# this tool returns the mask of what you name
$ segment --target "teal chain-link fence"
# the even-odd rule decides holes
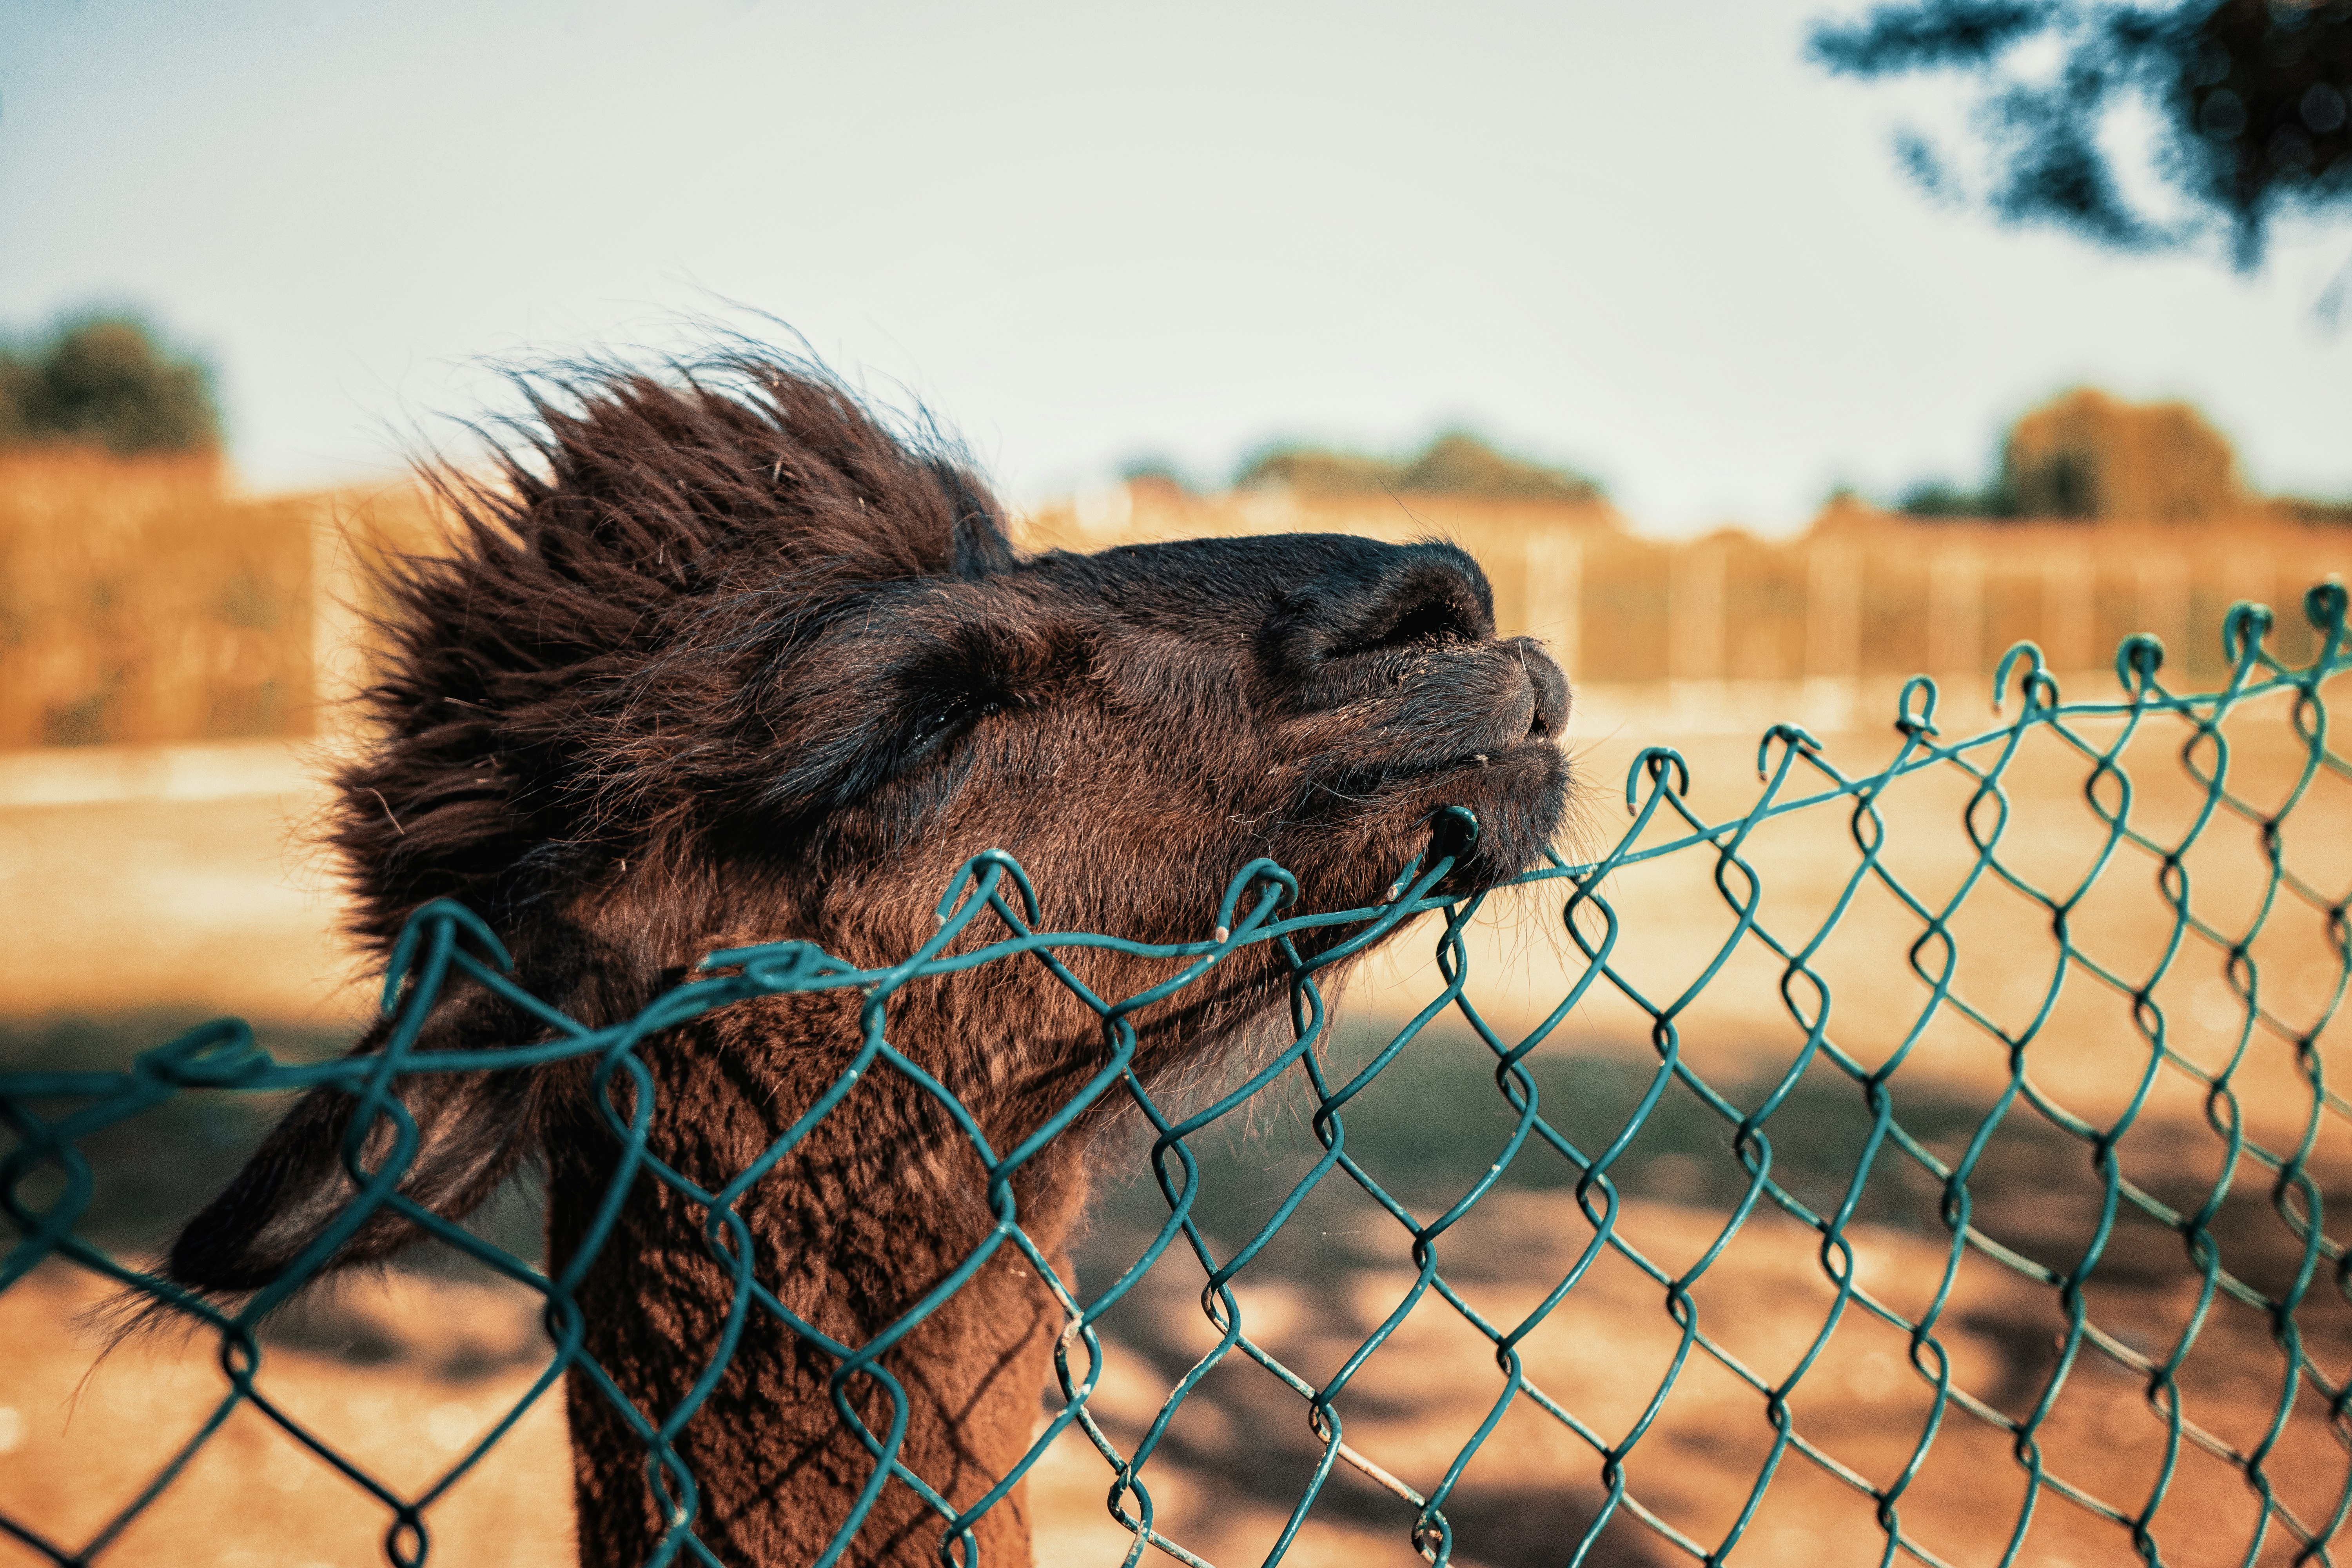
[[[625,1026],[583,1028],[508,982],[494,933],[450,904],[421,910],[401,943],[384,994],[401,1021],[383,1057],[280,1062],[234,1021],[206,1026],[118,1069],[0,1073],[7,1289],[57,1268],[89,1270],[217,1335],[226,1382],[208,1418],[75,1540],[15,1491],[0,1526],[27,1561],[98,1562],[173,1489],[215,1482],[191,1465],[239,1407],[254,1406],[356,1486],[341,1506],[380,1510],[391,1561],[425,1561],[436,1506],[581,1359],[580,1262],[551,1278],[515,1250],[406,1206],[478,1269],[541,1299],[552,1354],[503,1418],[421,1490],[395,1490],[267,1396],[268,1325],[341,1236],[399,1196],[392,1161],[283,1280],[229,1310],[182,1294],[110,1246],[100,1223],[120,1134],[206,1090],[260,1097],[332,1083],[391,1116],[397,1076],[587,1058],[650,1092],[638,1056],[679,1021],[763,994],[862,988],[864,1049],[803,1131],[866,1075],[894,1073],[953,1104],[886,1039],[894,994],[948,967],[1044,963],[1105,1016],[1112,1055],[1080,1099],[1010,1154],[975,1140],[1003,1218],[929,1304],[1014,1253],[1048,1279],[1067,1317],[1044,1421],[1019,1472],[961,1509],[901,1464],[887,1427],[865,1430],[874,1477],[824,1563],[842,1554],[878,1488],[895,1479],[932,1501],[946,1551],[1027,1471],[1046,1560],[1143,1558],[1346,1561],[1369,1541],[1438,1562],[2326,1563],[2352,1499],[2352,1266],[2324,1222],[2352,1184],[2352,1110],[2328,1075],[2352,955],[2352,771],[2331,743],[2326,685],[2347,668],[2345,591],[2328,584],[2307,595],[2308,658],[2274,657],[2269,611],[2241,604],[2221,629],[2228,682],[2196,696],[2168,690],[2152,638],[2122,646],[2116,700],[2066,700],[2030,645],[2005,658],[1993,682],[2006,723],[1947,741],[1932,681],[1903,689],[1891,761],[1852,774],[1801,729],[1772,727],[1756,757],[1763,785],[1741,809],[1710,809],[1689,755],[1653,747],[1632,761],[1622,837],[1464,905],[1431,897],[1467,823],[1442,829],[1381,909],[1292,912],[1279,867],[1246,867],[1222,893],[1215,942],[1147,950],[1111,934],[1034,931],[1034,897],[1012,858],[976,858],[940,900],[940,935],[892,969],[861,972],[801,942],[726,952]],[[1134,1013],[1185,990],[1236,950],[1273,943],[1294,973],[1293,1037],[1241,1082],[1154,1094],[1127,1070]],[[1026,1234],[1007,1194],[1012,1173],[1103,1095],[1130,1100],[1150,1129],[1066,1277]],[[409,1056],[437,993],[459,973],[547,1018],[551,1037],[456,1061]],[[1335,1019],[1316,977],[1412,920],[1428,922],[1435,963],[1369,973]],[[1062,956],[1092,946],[1182,961],[1163,985],[1115,1002],[1088,993]],[[841,1384],[877,1365],[908,1321],[856,1346],[825,1342]],[[718,1252],[751,1310],[782,1312],[739,1245]],[[659,1455],[718,1373],[679,1407],[629,1416]],[[1055,1526],[1044,1481],[1095,1498],[1091,1521]],[[680,1508],[661,1558],[716,1561]],[[750,1174],[707,1203],[718,1236]]]

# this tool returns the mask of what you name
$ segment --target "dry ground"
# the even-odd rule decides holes
[[[258,1385],[278,1408],[394,1493],[421,1495],[528,1391],[545,1354],[526,1295],[488,1286],[411,1279],[352,1289],[278,1331]],[[0,1510],[68,1548],[89,1542],[196,1428],[227,1387],[207,1341],[135,1343],[93,1364],[92,1282],[52,1268],[8,1293],[0,1352],[10,1456],[0,1470]],[[104,1560],[126,1564],[362,1563],[376,1560],[390,1511],[251,1408],[235,1414],[166,1494],[122,1533]],[[1200,1384],[1148,1472],[1163,1531],[1215,1563],[1256,1562],[1268,1551],[1315,1458],[1300,1400],[1238,1356]],[[1426,1298],[1339,1402],[1349,1441],[1374,1461],[1424,1486],[1443,1471],[1503,1391],[1491,1354],[1451,1309]],[[1460,1561],[1501,1565],[1560,1562],[1605,1495],[1595,1451],[1521,1396],[1461,1477],[1452,1510]],[[1610,1257],[1522,1347],[1528,1381],[1608,1435],[1630,1430],[1673,1363],[1678,1341],[1655,1283]],[[1632,1495],[1688,1534],[1715,1545],[1744,1508],[1773,1437],[1762,1397],[1703,1358],[1687,1369],[1626,1467]],[[571,1521],[560,1414],[545,1399],[426,1515],[436,1564],[520,1564],[562,1561]],[[1915,1451],[1932,1400],[1896,1332],[1849,1314],[1790,1403],[1795,1429],[1862,1474],[1885,1485]],[[1693,1291],[1702,1327],[1766,1378],[1782,1378],[1818,1335],[1832,1302],[1807,1232],[1771,1217],[1755,1220]],[[2003,1435],[1954,1412],[1900,1510],[1906,1532],[1949,1563],[1994,1562],[2014,1529],[2025,1480]],[[2052,1472],[2107,1500],[2137,1508],[2158,1482],[2165,1436],[2137,1381],[2093,1357],[2068,1382],[2040,1445]],[[2016,1415],[2039,1394],[2059,1322],[2046,1292],[1995,1268],[1967,1267],[1937,1336],[1959,1383]],[[1454,1282],[1491,1320],[1516,1320],[1557,1282],[1591,1233],[1565,1194],[1507,1194],[1484,1205],[1447,1249]],[[1241,1289],[1244,1328],[1308,1379],[1327,1379],[1412,1287],[1409,1270],[1368,1262]],[[1092,1407],[1115,1441],[1130,1449],[1184,1365],[1213,1344],[1190,1285],[1163,1270],[1122,1315]],[[1734,1560],[1764,1564],[1869,1563],[1883,1545],[1868,1498],[1793,1453],[1785,1458]],[[2251,1314],[2223,1314],[2182,1380],[2187,1415],[2242,1449],[2258,1443],[2278,1394],[2279,1360]],[[1115,1563],[1129,1540],[1102,1512],[1110,1473],[1088,1447],[1066,1437],[1030,1482],[1041,1563]],[[2192,1447],[2154,1527],[2169,1563],[2221,1564],[2243,1558],[2257,1507],[2238,1474]],[[1290,1560],[1307,1563],[1411,1563],[1410,1510],[1340,1470]],[[2346,1480],[2343,1456],[2305,1399],[2267,1471],[2281,1498],[2306,1519],[2325,1518]],[[2021,1561],[2083,1565],[2137,1562],[2125,1531],[2045,1494]],[[1863,1286],[1913,1311],[1944,1260],[1933,1239],[1863,1226],[1855,1233]],[[1720,1215],[1632,1199],[1622,1226],[1652,1256],[1685,1265],[1712,1241]],[[2103,1294],[2103,1316],[2137,1339],[2185,1307],[2179,1280],[2124,1278]],[[1664,1564],[1680,1555],[1630,1521],[1608,1528],[1599,1562]],[[2319,1348],[2340,1373],[2352,1338],[2331,1321]],[[2292,1556],[2276,1532],[2263,1563]],[[0,1563],[39,1559],[0,1545]]]

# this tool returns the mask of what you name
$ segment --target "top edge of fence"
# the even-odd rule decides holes
[[[1446,850],[1447,823],[1433,824],[1432,848],[1402,869],[1386,901],[1355,909],[1276,914],[1297,898],[1297,879],[1272,860],[1253,861],[1229,879],[1207,940],[1156,944],[1101,932],[1033,930],[1040,905],[1024,869],[1004,850],[988,849],[963,864],[939,901],[935,933],[898,963],[861,970],[800,939],[712,952],[676,987],[635,1016],[593,1031],[549,1007],[506,976],[510,963],[493,931],[471,909],[440,899],[415,911],[385,967],[383,1013],[394,1017],[425,967],[453,963],[553,1026],[557,1038],[503,1048],[401,1053],[406,1073],[478,1071],[610,1052],[717,1006],[761,994],[859,989],[875,1006],[908,983],[1035,953],[1050,964],[1056,951],[1093,948],[1184,963],[1180,971],[1136,997],[1097,1002],[1108,1018],[1120,1018],[1190,984],[1234,951],[1338,926],[1362,926],[1306,963],[1313,970],[1346,960],[1407,921],[1449,909],[1460,919],[1484,900],[1435,891],[1466,842]],[[2091,761],[2111,763],[2147,716],[2172,714],[2212,731],[2233,708],[2281,694],[2314,701],[2320,685],[2351,669],[2342,585],[2330,582],[2312,589],[2306,607],[2326,640],[2311,665],[2294,669],[2271,658],[2259,645],[2270,614],[2261,605],[2233,606],[2225,629],[2238,669],[2221,690],[2174,694],[2158,682],[2163,647],[2150,636],[2124,638],[2115,662],[2127,692],[2121,699],[2065,703],[2034,645],[2021,642],[2002,658],[1995,675],[1996,710],[2014,672],[2021,703],[2013,720],[1949,742],[1937,740],[1937,682],[1916,675],[1901,689],[1893,726],[1904,740],[1894,760],[1873,773],[1842,773],[1815,738],[1797,724],[1770,723],[1759,741],[1757,769],[1766,786],[1748,812],[1706,823],[1685,803],[1692,780],[1687,761],[1671,746],[1644,747],[1628,768],[1626,804],[1635,820],[1609,856],[1573,863],[1558,856],[1507,880],[1496,891],[1569,879],[1585,889],[1612,871],[1705,846],[1725,854],[1763,822],[1843,799],[1865,799],[1906,776],[1949,763],[1978,774],[1967,753],[2017,742],[2034,726],[2054,728]],[[242,1023],[209,1023],[140,1057],[129,1074],[0,1071],[0,1095],[61,1099],[111,1091],[135,1080],[176,1088],[308,1089],[370,1072],[370,1057],[286,1065],[258,1047]],[[982,910],[993,909],[1011,934],[960,953],[948,949]],[[1649,847],[1632,847],[1657,812],[1669,803],[1689,830]],[[2126,731],[2103,749],[2064,731],[2070,720],[2122,720]],[[1801,759],[1832,786],[1783,799],[1777,795]],[[1475,818],[1457,806],[1448,813],[1475,839]]]
[[[2012,744],[2035,726],[2053,729],[2093,759],[2103,754],[2065,731],[2069,721],[2120,721],[2126,731],[2105,755],[2118,752],[2140,721],[2152,714],[2179,716],[2210,732],[2235,708],[2284,694],[2315,700],[2319,686],[2352,669],[2352,647],[2347,647],[2345,588],[2331,578],[2306,595],[2306,612],[2325,640],[2311,664],[2298,668],[2280,664],[2260,647],[2272,617],[2266,606],[2242,602],[2224,619],[2224,645],[2236,668],[2230,682],[2217,690],[2186,693],[2168,692],[2157,679],[2166,655],[2160,639],[2140,633],[2122,639],[2114,663],[2125,692],[2118,698],[2067,702],[2035,644],[2021,641],[2002,657],[1993,677],[1993,712],[2001,713],[2014,671],[2021,705],[2014,718],[1957,740],[1940,742],[1936,719],[1941,690],[1934,676],[1914,675],[1899,689],[1892,727],[1904,740],[1895,760],[1874,773],[1848,776],[1827,760],[1827,747],[1801,725],[1777,721],[1762,727],[1756,772],[1769,787],[1748,812],[1703,824],[1679,803],[1691,785],[1688,762],[1674,746],[1645,746],[1629,765],[1624,792],[1627,813],[1645,824],[1661,799],[1673,795],[1690,833],[1640,850],[1629,848],[1640,827],[1626,835],[1616,854],[1577,863],[1553,857],[1551,865],[1524,872],[1511,886],[1570,878],[1585,882],[1599,872],[1661,858],[1752,828],[1767,819],[1879,791],[1902,777],[1951,763],[1969,769],[1968,752]],[[1799,756],[1834,784],[1829,788],[1781,801],[1773,795]],[[1782,761],[1777,776],[1771,761],[1775,741],[1781,744]]]

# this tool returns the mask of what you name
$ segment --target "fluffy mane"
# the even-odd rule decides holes
[[[948,575],[971,580],[1013,563],[998,503],[959,451],[927,428],[912,438],[891,432],[836,380],[804,366],[742,353],[661,377],[583,373],[530,389],[531,420],[512,425],[488,479],[436,465],[425,475],[452,519],[452,552],[396,557],[385,571],[387,669],[361,700],[383,742],[341,771],[329,840],[342,858],[355,898],[352,931],[380,952],[413,909],[437,896],[459,899],[498,924],[554,890],[706,828],[735,791],[786,810],[822,787],[823,757],[779,776],[757,678],[882,582]]]

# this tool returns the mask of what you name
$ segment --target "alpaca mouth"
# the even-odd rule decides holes
[[[1486,741],[1474,750],[1451,751],[1443,757],[1391,769],[1390,780],[1418,789],[1444,783],[1467,786],[1473,795],[1510,787],[1531,773],[1547,776],[1562,765],[1562,753],[1557,740],[1549,734],[1534,733],[1522,739]]]
[[[1435,814],[1448,805],[1467,809],[1479,824],[1476,847],[1442,886],[1445,892],[1457,895],[1505,881],[1535,862],[1558,829],[1566,808],[1569,766],[1556,740],[1543,736],[1491,744],[1413,768],[1390,771],[1382,788],[1359,799],[1382,796],[1412,813],[1410,820],[1389,816],[1389,830],[1404,835],[1396,847],[1402,853],[1416,852]]]
[[[1436,774],[1497,771],[1530,759],[1549,760],[1559,755],[1559,747],[1549,736],[1531,736],[1519,742],[1490,746],[1485,750],[1460,755],[1431,771]]]

